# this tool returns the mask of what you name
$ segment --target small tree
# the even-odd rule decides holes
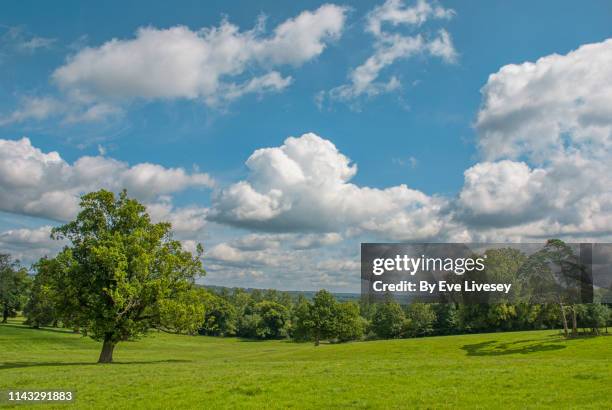
[[[568,336],[569,330],[567,315],[568,307],[571,314],[572,326],[572,335],[577,335],[577,311],[576,302],[579,298],[581,290],[581,282],[585,267],[580,263],[579,259],[570,246],[558,239],[549,239],[542,249],[529,256],[519,270],[519,275],[524,283],[523,293],[531,293],[529,298],[532,303],[546,302],[552,299],[556,299],[559,309],[565,336]]]
[[[206,291],[204,293],[204,302],[206,309],[204,320],[199,331],[201,334],[217,336],[228,336],[236,334],[236,309],[229,301],[222,297],[216,295]]]
[[[344,302],[337,305],[335,337],[341,342],[360,339],[363,335],[364,331],[364,320],[360,315],[359,305],[353,302]]]
[[[42,258],[32,267],[36,272],[31,289],[28,301],[24,308],[24,314],[26,317],[26,324],[36,328],[53,324],[56,325],[59,318],[57,306],[57,292],[54,290],[59,286],[54,281],[54,276],[56,261],[55,259]]]
[[[459,324],[458,313],[456,305],[453,303],[440,303],[432,306],[436,315],[436,320],[434,327],[435,331],[440,334],[450,334],[458,332]]]
[[[325,290],[319,290],[316,294],[314,298],[305,324],[310,330],[315,346],[319,346],[321,339],[326,339],[333,338],[335,334],[336,324],[337,302],[331,293]]]
[[[291,330],[291,337],[297,341],[304,341],[311,340],[312,334],[310,327],[311,322],[310,319],[310,312],[312,308],[312,304],[302,295],[300,295],[294,306],[292,311]]]
[[[16,315],[16,312],[23,307],[27,297],[27,293],[31,281],[25,269],[19,267],[18,261],[13,261],[9,254],[0,254],[0,307],[2,311],[2,323],[7,323],[8,317]]]
[[[409,323],[408,328],[408,332],[412,337],[420,336],[424,336],[432,333],[434,324],[436,320],[436,315],[432,305],[421,303],[413,303],[408,306],[406,313]]]
[[[64,296],[64,311],[72,311],[71,320],[92,338],[103,342],[99,363],[112,363],[114,348],[118,342],[135,338],[146,333],[152,327],[167,327],[169,303],[175,308],[184,300],[184,293],[190,289],[196,276],[205,274],[200,259],[202,250],[200,245],[196,256],[182,249],[180,242],[172,239],[170,223],[152,223],[142,204],[128,197],[124,190],[117,198],[112,192],[102,190],[82,196],[80,213],[74,221],[53,230],[52,237],[68,239],[70,243],[57,257],[59,264],[58,273],[61,285],[56,290]],[[193,316],[192,320],[201,323],[202,317]],[[180,327],[190,327],[184,323]]]
[[[285,337],[287,336],[287,328],[289,321],[289,313],[286,307],[276,302],[265,300],[256,304],[254,309],[259,318],[255,331],[258,338],[265,339]]]
[[[591,303],[589,304],[581,305],[581,309],[578,309],[578,319],[582,327],[589,328],[593,334],[599,334],[599,329],[606,327],[608,319],[610,315],[610,309],[605,305],[597,303]]]
[[[405,315],[400,305],[390,296],[386,294],[384,302],[377,305],[376,310],[372,319],[371,326],[374,333],[381,338],[393,338],[400,337],[405,325]]]

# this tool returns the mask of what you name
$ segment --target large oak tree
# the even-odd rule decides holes
[[[135,338],[144,334],[151,328],[169,327],[173,311],[180,312],[180,304],[193,302],[186,295],[191,288],[196,277],[205,273],[200,260],[202,249],[200,245],[196,256],[182,249],[181,242],[172,239],[170,223],[152,223],[143,205],[127,196],[125,191],[116,197],[112,192],[103,190],[82,196],[81,210],[75,220],[53,230],[53,238],[68,240],[70,244],[59,253],[54,264],[55,278],[62,302],[60,316],[69,318],[70,323],[92,338],[103,342],[99,363],[112,363],[114,348],[118,342]],[[186,316],[201,323],[202,315],[180,315],[180,328],[193,328],[184,322]]]

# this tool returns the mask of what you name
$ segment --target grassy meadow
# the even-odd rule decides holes
[[[13,320],[8,324],[0,325],[0,389],[33,390],[59,389],[76,391],[76,400],[71,404],[38,404],[37,407],[78,408],[455,408],[612,408],[612,336],[588,337],[566,340],[555,331],[539,331],[452,336],[321,345],[301,344],[285,341],[245,341],[233,338],[194,337],[153,333],[140,341],[120,343],[115,351],[115,364],[96,365],[101,344],[62,329],[31,329],[22,325],[20,320]]]

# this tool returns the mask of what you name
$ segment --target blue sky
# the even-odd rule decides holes
[[[612,5],[608,2],[521,1],[511,2],[338,2],[323,16],[322,2],[176,2],[170,7],[162,2],[46,3],[11,0],[0,7],[0,139],[15,141],[27,136],[30,148],[44,154],[56,151],[69,167],[82,157],[101,157],[135,165],[145,163],[211,178],[208,184],[197,178],[185,182],[181,189],[160,189],[139,199],[152,204],[172,204],[172,210],[199,208],[201,221],[189,232],[176,232],[179,239],[202,242],[211,253],[208,283],[259,287],[358,290],[358,244],[363,240],[440,241],[457,240],[531,240],[553,235],[571,238],[609,238],[609,181],[605,176],[597,193],[598,213],[581,214],[581,221],[567,215],[558,197],[586,197],[573,187],[552,198],[539,197],[560,165],[573,164],[590,177],[609,154],[610,120],[603,106],[609,100],[610,72],[603,67],[610,53],[606,39],[612,37]],[[224,19],[245,34],[255,27],[264,15],[266,25],[244,42],[262,50],[246,57],[237,51],[232,72],[219,71],[219,89],[204,91],[200,84],[186,91],[195,95],[160,96],[190,74],[206,77],[217,65],[197,64],[161,73],[149,91],[145,86],[108,93],[113,81],[129,81],[130,56],[104,54],[99,50],[114,39],[120,46],[139,38],[138,29],[145,27],[160,35],[158,49],[172,47],[174,39],[162,33],[176,26],[187,26],[180,36],[206,37],[201,30],[221,26]],[[325,160],[343,167],[345,157],[358,166],[356,172],[337,171],[342,184],[329,192],[357,192],[349,204],[337,202],[333,219],[323,202],[308,205],[313,214],[299,213],[306,193],[272,179],[288,168],[250,168],[244,163],[258,148],[275,147],[281,154],[287,136],[299,137],[312,132],[318,139],[303,138],[299,150],[319,144],[331,153]],[[0,202],[0,248],[30,261],[57,248],[31,234],[70,216],[46,211],[65,202],[45,202],[26,180],[28,170],[15,168],[14,146],[6,146],[5,177],[0,193],[27,199]],[[419,35],[423,43],[383,66],[365,93],[342,99],[333,90],[348,84],[353,71],[371,57]],[[296,35],[322,47],[314,51],[271,40],[278,25],[309,12],[313,18]],[[222,94],[271,72],[279,73],[270,89],[258,88],[226,101]],[[230,190],[242,181],[264,196],[253,199]],[[516,91],[513,84],[526,84],[525,90],[541,90],[542,101],[530,106],[530,94]],[[488,97],[500,99],[502,108],[520,103],[523,110],[503,112],[486,103]],[[521,73],[492,80],[488,77],[513,63]],[[164,59],[154,57],[159,50],[148,52],[141,76]],[[378,9],[381,14],[382,35],[367,30]],[[441,29],[449,36],[443,54],[430,45],[441,37]],[[382,189],[405,185],[407,191],[368,193],[352,189]],[[109,185],[99,174],[82,186],[101,188]],[[586,49],[574,59],[568,54],[586,44],[599,44],[597,51]],[[271,246],[255,249],[238,241],[246,237]],[[370,211],[355,208],[355,200],[374,201]],[[85,110],[103,106],[102,114],[86,120]],[[90,49],[93,69],[78,58]],[[308,235],[326,236],[329,240],[316,246]],[[73,181],[63,192],[68,196],[79,195]],[[57,175],[81,181],[75,169]],[[589,112],[570,121],[567,113],[584,109]],[[534,75],[525,62],[536,64],[545,73]],[[33,101],[45,103],[42,113],[32,111]],[[585,88],[566,80],[585,77]],[[404,223],[424,229],[392,229]],[[556,53],[565,59],[538,62]],[[604,117],[591,127],[583,119]],[[527,198],[516,198],[513,193],[535,192]],[[420,6],[422,21],[410,20]],[[314,225],[300,220],[311,218],[323,222]],[[339,181],[318,181],[327,187]],[[66,66],[64,77],[53,75]],[[296,241],[308,249],[294,250]],[[539,118],[538,123],[529,126],[529,118]],[[543,130],[536,124],[554,124]],[[222,98],[213,104],[205,98]],[[289,273],[278,273],[290,264]],[[262,160],[269,165],[273,154]],[[323,265],[314,272],[308,266]]]

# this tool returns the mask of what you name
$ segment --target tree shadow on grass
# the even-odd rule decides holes
[[[5,327],[15,328],[17,329],[33,331],[52,332],[67,334],[81,334],[79,333],[74,333],[74,331],[70,329],[62,328],[56,328],[44,327],[36,328],[25,325],[13,324],[8,323],[6,324],[0,324],[0,328]]]
[[[572,335],[570,330],[570,334],[566,338],[562,331],[557,334],[552,334],[547,337],[561,339],[565,341],[579,340],[584,339],[591,339],[595,338],[612,336],[612,333],[607,333],[602,330],[599,334],[589,333],[579,333],[575,335]]]
[[[99,364],[95,362],[3,362],[5,363],[0,362],[0,371],[9,369],[35,367],[53,367],[76,366],[85,366],[90,365],[95,366]],[[187,360],[169,359],[170,360],[147,361],[115,361],[109,365],[115,366],[118,365],[139,365],[152,364],[175,363],[186,363],[191,361]]]
[[[468,356],[498,356],[516,354],[527,354],[541,352],[561,350],[567,347],[563,345],[535,339],[528,339],[511,342],[501,343],[495,340],[472,344],[465,345],[460,348],[466,351]]]

